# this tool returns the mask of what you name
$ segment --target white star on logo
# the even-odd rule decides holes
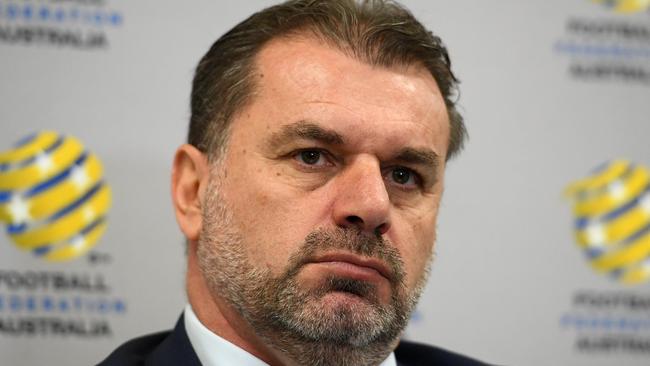
[[[587,240],[590,246],[600,246],[604,244],[606,234],[602,225],[596,222],[589,225],[586,230]]]
[[[73,237],[70,243],[72,247],[76,249],[80,249],[84,246],[86,245],[86,241],[84,237],[82,235],[78,235],[74,237]]]
[[[52,158],[49,154],[43,153],[39,153],[36,158],[35,160],[35,164],[36,164],[41,174],[44,175],[48,173],[54,166],[52,159]]]
[[[648,215],[650,215],[650,193],[645,193],[639,200],[639,205],[644,212]]]
[[[70,179],[75,186],[80,190],[84,188],[89,184],[90,178],[87,173],[85,168],[80,166],[75,166],[70,173]]]
[[[85,222],[89,222],[93,220],[95,217],[95,212],[93,208],[89,206],[87,206],[83,209],[83,213],[85,221]]]
[[[23,223],[31,220],[31,216],[29,212],[29,203],[24,200],[18,195],[14,195],[8,205],[8,209],[10,214],[12,218],[12,223],[17,224]]]
[[[626,188],[624,184],[620,181],[615,181],[609,185],[608,190],[611,198],[617,201],[619,201],[625,198],[626,194]]]

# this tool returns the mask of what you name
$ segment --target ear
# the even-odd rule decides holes
[[[173,163],[172,174],[171,190],[176,219],[181,230],[189,241],[196,241],[202,228],[202,206],[204,193],[209,179],[209,167],[206,156],[194,146],[188,144],[184,144],[177,149]]]

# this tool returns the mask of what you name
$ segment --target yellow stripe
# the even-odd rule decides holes
[[[623,197],[619,199],[612,198],[607,189],[600,194],[588,198],[583,201],[577,202],[574,207],[574,214],[579,217],[588,216],[598,216],[614,210],[622,204],[629,201],[634,197],[638,196],[643,192],[650,182],[650,172],[646,169],[642,167],[637,167],[632,173],[627,180],[623,182],[625,189],[625,193]]]
[[[110,204],[110,189],[105,184],[91,199],[77,209],[58,220],[46,226],[27,232],[11,236],[16,245],[25,249],[33,249],[44,243],[51,243],[61,241],[78,232],[93,221],[98,217],[103,215],[108,211]],[[92,209],[94,216],[89,218],[85,216],[86,209]]]
[[[627,285],[636,285],[646,281],[650,278],[650,270],[643,267],[643,265],[637,265],[625,272],[621,277],[620,281]]]
[[[3,222],[10,223],[12,222],[12,218],[10,214],[9,213],[9,209],[8,209],[10,201],[5,203],[6,204],[0,205],[0,221]]]
[[[604,240],[602,244],[609,245],[614,245],[624,240],[640,230],[650,223],[650,216],[642,208],[638,207],[607,224],[603,228]],[[577,240],[580,246],[584,247],[590,244],[588,241],[588,232],[586,228],[585,230],[576,231]]]
[[[0,190],[6,190],[27,189],[54,176],[68,168],[79,156],[83,152],[83,147],[79,141],[73,138],[67,138],[60,147],[53,152],[50,156],[52,160],[52,168],[47,172],[42,172],[36,164],[31,164],[21,169],[7,172],[0,175]]]
[[[650,170],[641,166],[635,168],[632,173],[629,177],[624,183],[626,192],[626,197],[636,197],[640,195],[647,187],[650,182]]]
[[[626,214],[618,218],[605,227],[606,235],[611,242],[619,242],[629,237],[650,223],[648,214],[641,208],[637,207]]]
[[[646,281],[650,278],[650,271],[646,269],[642,266],[635,266],[635,267],[627,271],[623,275],[620,280],[622,283],[632,285],[639,284]]]
[[[82,255],[95,246],[98,240],[103,234],[107,227],[107,223],[103,222],[96,227],[85,236],[85,242],[83,246],[79,247],[69,244],[68,244],[45,255],[44,258],[49,261],[53,261],[57,262],[75,258]]]
[[[625,248],[605,255],[596,259],[591,262],[592,266],[597,270],[601,272],[608,272],[620,267],[633,265],[649,256],[650,254],[650,232]]]
[[[583,217],[585,216],[590,217],[599,216],[611,211],[616,208],[617,205],[620,205],[621,201],[619,200],[615,200],[606,192],[597,196],[581,202],[576,203],[573,208],[573,212],[576,217]]]
[[[630,164],[631,163],[621,160],[612,162],[605,170],[593,176],[582,179],[570,184],[565,190],[565,196],[571,198],[577,199],[578,194],[584,191],[593,191],[603,187],[623,174]]]
[[[648,1],[644,0],[621,0],[618,4],[615,10],[622,13],[630,13],[640,11],[648,7]]]
[[[0,164],[9,163],[17,163],[33,156],[43,151],[55,142],[59,136],[58,134],[49,131],[45,131],[38,134],[33,140],[26,144],[15,149],[0,152]]]

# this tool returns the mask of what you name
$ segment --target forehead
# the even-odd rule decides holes
[[[448,144],[449,124],[446,107],[437,84],[429,72],[424,67],[417,65],[398,65],[390,68],[371,65],[348,56],[340,50],[329,46],[318,40],[308,37],[277,38],[266,45],[256,57],[256,89],[252,105],[265,115],[266,128],[281,128],[283,124],[289,124],[301,120],[309,120],[340,131],[345,135],[347,130],[353,135],[363,135],[367,138],[390,134],[393,142],[414,143],[433,145],[440,156],[444,156]]]

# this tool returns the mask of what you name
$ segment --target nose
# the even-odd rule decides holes
[[[340,227],[349,228],[353,227],[377,236],[385,234],[390,228],[390,200],[378,162],[367,159],[363,161],[356,161],[347,167],[337,179],[337,193],[332,212],[335,223]]]

